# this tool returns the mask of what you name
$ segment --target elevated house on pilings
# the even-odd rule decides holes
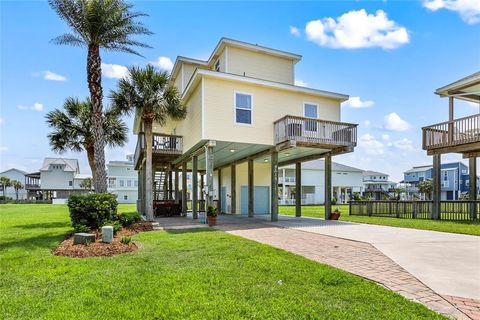
[[[193,217],[198,218],[198,211],[216,203],[222,213],[243,214],[252,217],[256,214],[270,214],[273,221],[277,220],[279,195],[278,188],[278,166],[296,164],[296,190],[301,190],[301,162],[325,158],[325,199],[327,219],[331,211],[332,185],[331,180],[332,156],[353,151],[357,140],[357,125],[341,122],[341,102],[348,100],[347,95],[295,85],[294,65],[302,59],[300,55],[234,40],[222,38],[207,61],[177,57],[171,76],[180,93],[188,111],[186,119],[179,121],[170,121],[163,127],[153,124],[154,211],[159,214],[187,213],[187,201],[191,196]],[[141,121],[136,117],[133,131],[138,137],[134,163],[139,173],[139,195],[138,210],[145,212],[146,191],[145,166],[145,144]],[[297,192],[296,213],[301,216],[301,192]],[[191,174],[191,189],[187,184],[187,174]]]
[[[461,153],[465,159],[469,158],[469,173],[470,177],[469,190],[470,209],[471,219],[477,218],[477,179],[476,160],[480,153],[480,114],[454,119],[454,109],[455,101],[462,100],[480,104],[480,71],[438,89],[434,92],[441,97],[447,97],[449,102],[449,117],[448,121],[432,125],[422,128],[423,132],[423,149],[427,151],[427,154],[433,156],[433,169],[432,173],[433,187],[433,199],[432,218],[440,219],[441,205],[441,189],[443,181],[441,174],[441,155],[448,153]]]

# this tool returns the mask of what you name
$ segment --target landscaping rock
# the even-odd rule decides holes
[[[112,243],[113,239],[113,227],[111,226],[106,226],[102,227],[102,242],[108,243]]]
[[[73,245],[82,244],[94,243],[95,241],[95,234],[83,233],[75,233],[74,236]]]

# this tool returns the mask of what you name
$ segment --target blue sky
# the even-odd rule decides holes
[[[413,1],[271,2],[164,2],[142,1],[135,2],[135,8],[150,15],[142,20],[156,34],[141,38],[154,49],[140,49],[145,58],[126,54],[102,52],[102,63],[119,66],[108,75],[116,76],[123,71],[121,66],[144,65],[150,61],[158,62],[162,56],[162,67],[168,67],[168,59],[174,61],[177,55],[206,59],[220,38],[224,36],[300,54],[304,57],[296,66],[296,79],[309,87],[344,93],[356,98],[342,108],[342,121],[359,123],[359,145],[355,153],[336,157],[335,161],[361,168],[386,172],[395,180],[402,180],[402,172],[414,165],[430,164],[431,160],[421,149],[421,126],[448,120],[448,102],[434,95],[435,89],[479,70],[480,66],[480,0],[436,0],[432,2]],[[67,96],[86,97],[88,93],[86,82],[86,53],[84,49],[51,44],[49,40],[69,30],[49,7],[47,1],[1,1],[1,49],[0,148],[1,156],[0,171],[13,167],[29,171],[38,170],[44,157],[56,155],[49,149],[47,137],[49,130],[44,121],[46,112],[60,106]],[[119,160],[134,150],[136,138],[132,133],[126,148],[107,150],[107,160]],[[479,113],[479,106],[458,102],[455,117]],[[85,154],[68,153],[63,156],[79,158],[83,173],[89,172]],[[103,81],[105,94],[118,80],[105,75]],[[458,155],[444,156],[444,161],[458,160]],[[345,27],[346,39],[335,32]],[[134,119],[126,118],[130,128]]]

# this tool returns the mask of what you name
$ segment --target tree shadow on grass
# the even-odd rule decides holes
[[[15,225],[14,228],[28,229],[47,228],[60,228],[69,227],[71,223],[67,222],[47,222],[45,223],[37,223],[21,225]]]
[[[66,234],[64,233],[58,233],[54,234],[42,234],[32,237],[24,237],[17,239],[12,239],[9,241],[2,241],[0,244],[0,251],[10,249],[20,249],[32,251],[32,250],[48,248],[53,249],[61,241],[65,238]]]

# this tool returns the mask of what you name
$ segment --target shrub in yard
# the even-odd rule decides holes
[[[109,193],[92,193],[88,194],[74,194],[69,197],[68,204],[72,226],[76,229],[80,224],[90,229],[97,229],[103,225],[105,221],[111,221],[116,220],[117,206],[116,196]]]
[[[125,227],[129,226],[138,221],[140,221],[141,217],[139,213],[137,212],[123,212],[117,214],[118,221]]]
[[[129,244],[131,241],[131,237],[125,236],[121,238],[121,243],[125,244]]]
[[[74,231],[77,233],[88,233],[90,232],[90,228],[86,226],[81,224],[78,224],[74,226]]]

